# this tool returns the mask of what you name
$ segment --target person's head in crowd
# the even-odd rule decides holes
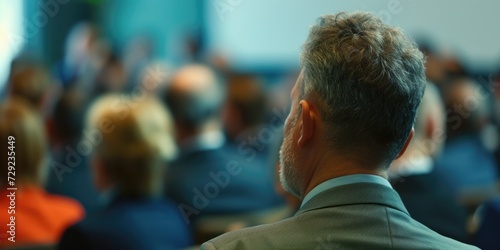
[[[80,84],[69,84],[63,91],[59,99],[55,102],[52,116],[52,120],[51,142],[54,146],[71,144],[73,143],[77,143],[82,133],[84,126],[84,122],[85,116],[84,111],[86,107],[86,96]]]
[[[254,76],[247,74],[236,74],[229,77],[227,91],[227,95],[224,112],[224,123],[227,134],[231,139],[236,140],[241,136],[247,133],[250,133],[264,123],[266,119],[268,110],[267,99],[262,83]]]
[[[43,112],[46,107],[47,98],[52,79],[47,70],[41,64],[29,64],[12,71],[9,80],[7,93],[10,96],[21,98],[25,100],[29,103],[36,109]]]
[[[440,85],[444,83],[446,79],[445,63],[443,58],[440,52],[435,44],[429,39],[423,39],[421,38],[418,44],[420,51],[425,55],[426,59],[425,65],[426,69],[426,78],[430,81],[436,84]]]
[[[164,99],[171,111],[176,125],[176,136],[179,143],[182,144],[186,141],[198,135],[209,132],[218,132],[222,130],[221,111],[225,94],[223,85],[220,79],[214,71],[207,66],[194,64],[185,66],[177,71],[173,76],[164,96]]]
[[[449,49],[444,51],[442,56],[443,66],[446,76],[446,80],[459,78],[462,77],[467,77],[469,74],[464,64],[464,62],[460,54],[459,54],[455,51]]]
[[[17,187],[28,186],[42,186],[45,180],[47,171],[45,165],[47,145],[45,135],[43,124],[40,117],[29,103],[22,99],[18,98],[9,98],[0,104],[0,136],[4,140],[4,145],[0,148],[1,156],[2,171],[0,171],[1,179],[0,184],[6,185],[8,166],[13,166],[15,170],[15,176],[9,176],[15,178]],[[15,158],[15,166],[8,163],[8,157],[13,157],[10,161]],[[13,150],[7,149],[11,145]],[[13,142],[8,145],[8,141]]]
[[[332,178],[352,174],[373,174],[387,177],[387,169],[390,163],[404,152],[413,135],[413,123],[426,85],[424,61],[424,57],[413,42],[407,38],[401,30],[386,25],[373,15],[366,13],[340,14],[322,16],[316,25],[312,27],[301,56],[302,71],[291,94],[292,102],[291,110],[285,124],[283,144],[281,150],[281,164],[280,177],[285,189],[297,196],[302,197],[317,185]]]
[[[102,138],[94,145],[93,156],[93,165],[95,173],[95,182],[98,188],[103,191],[113,189],[123,195],[138,196],[146,196],[160,194],[162,187],[163,173],[166,161],[172,158],[176,151],[175,145],[172,136],[172,127],[170,115],[160,102],[152,98],[138,99],[123,95],[107,95],[100,98],[93,103],[88,114],[86,126],[87,131],[91,131],[97,138]]]
[[[417,114],[414,126],[414,135],[404,154],[398,159],[391,164],[390,172],[396,173],[407,171],[405,170],[411,171],[412,166],[419,164],[420,161],[426,158],[434,158],[438,156],[443,146],[446,136],[446,118],[443,101],[437,87],[432,84],[428,83]]]
[[[109,58],[107,59],[99,73],[96,75],[95,90],[94,94],[97,95],[109,93],[116,93],[125,91],[127,80],[127,75],[124,67],[120,59],[117,54],[111,54]]]
[[[447,139],[451,139],[459,135],[474,134],[479,134],[484,127],[490,122],[490,109],[489,105],[490,99],[490,93],[486,86],[483,86],[474,79],[466,77],[459,77],[451,80],[446,86],[443,92],[445,105],[447,113]]]
[[[65,62],[67,66],[72,67],[85,63],[89,56],[92,46],[96,39],[97,35],[96,29],[92,24],[85,22],[81,22],[72,27],[67,37],[65,44]]]

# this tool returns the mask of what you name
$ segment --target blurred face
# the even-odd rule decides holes
[[[297,139],[298,141],[298,130],[297,126],[299,118],[299,95],[302,82],[302,72],[299,76],[291,94],[292,104],[291,110],[285,122],[283,142],[280,151],[280,181],[284,189],[298,197],[300,197],[300,182],[301,184],[299,168],[300,170],[300,164],[298,158]]]

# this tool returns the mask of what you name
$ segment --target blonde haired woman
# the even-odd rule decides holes
[[[162,191],[165,162],[174,156],[176,150],[171,133],[172,126],[169,114],[157,100],[149,97],[138,98],[122,95],[108,95],[97,100],[90,109],[87,119],[87,131],[91,136],[88,145],[92,145],[91,153],[93,158],[94,178],[95,183],[107,198],[108,204],[103,210],[89,216],[83,221],[69,228],[61,239],[59,249],[175,249],[187,247],[191,244],[191,240],[189,230],[176,206],[162,197]]]
[[[55,244],[66,227],[81,219],[85,213],[79,203],[71,199],[46,193],[43,188],[47,164],[45,158],[47,146],[42,121],[29,104],[20,99],[10,98],[0,105],[0,135],[1,141],[0,152],[2,156],[0,162],[1,169],[0,174],[0,237],[0,246],[48,245]]]

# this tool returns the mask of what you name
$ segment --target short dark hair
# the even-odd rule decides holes
[[[264,87],[260,80],[257,77],[250,74],[234,74],[229,77],[228,86],[228,102],[236,108],[241,115],[242,122],[247,128],[264,123],[267,117],[268,106],[268,102]]]
[[[404,144],[412,128],[417,110],[425,89],[425,60],[415,43],[405,36],[401,30],[384,24],[379,18],[372,14],[363,12],[346,13],[342,12],[335,15],[329,15],[319,18],[318,23],[311,28],[308,38],[304,46],[301,61],[303,68],[303,82],[301,92],[301,98],[313,98],[328,131],[327,136],[330,145],[347,157],[366,163],[388,164],[395,158]]]

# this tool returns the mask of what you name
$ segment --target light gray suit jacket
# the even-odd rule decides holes
[[[371,183],[357,183],[337,187],[321,192],[310,200],[292,217],[276,223],[258,226],[228,233],[204,243],[200,248],[205,250],[218,249],[256,249],[260,250],[271,249],[410,249],[441,249],[445,250],[468,249],[477,249],[476,247],[470,246],[440,235],[411,218],[398,195],[393,189],[383,185]]]

